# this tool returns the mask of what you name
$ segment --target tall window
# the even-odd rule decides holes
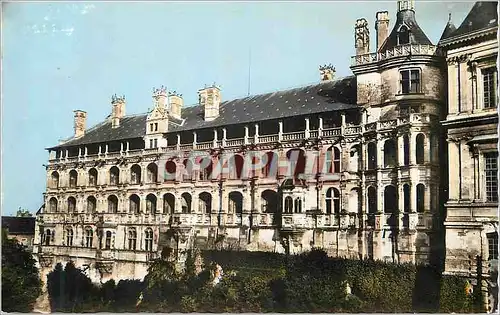
[[[129,212],[132,213],[138,214],[140,211],[140,199],[137,195],[133,194],[135,195],[131,195],[129,199],[129,208],[130,206]]]
[[[202,213],[211,213],[212,197],[209,193],[204,192],[199,194],[199,212]]]
[[[212,169],[212,163],[210,159],[211,158],[202,158],[204,159],[200,160],[199,169],[199,180],[204,181],[209,180],[210,178],[211,173]]]
[[[424,148],[424,142],[425,138],[423,134],[418,134],[416,138],[416,163],[419,164],[423,164],[424,162],[425,149]]]
[[[417,212],[424,212],[425,208],[425,186],[422,184],[418,184],[416,188],[417,190]]]
[[[327,190],[325,202],[326,200],[326,213],[328,214],[332,214],[332,213],[336,214],[340,213],[340,195],[339,191],[335,188],[330,188]]]
[[[118,199],[116,196],[112,195],[108,197],[108,212],[111,213],[117,213],[118,209]]]
[[[136,250],[137,237],[137,233],[135,229],[130,229],[128,233],[128,249],[131,250]]]
[[[273,170],[277,169],[278,158],[276,153],[272,152],[267,152],[263,158],[264,159],[266,159],[266,164],[262,169],[262,175],[263,177],[267,177],[275,174],[271,174],[271,170]]]
[[[397,37],[398,41],[398,45],[410,44],[409,43],[409,31],[407,27],[405,26],[401,26],[398,32],[398,36]]]
[[[89,170],[89,186],[96,186],[97,184],[98,173],[96,169],[94,168],[93,168]]]
[[[270,190],[266,190],[261,193],[261,198],[262,212],[265,213],[276,213],[277,211],[277,200],[278,202],[277,193],[274,191]]]
[[[91,196],[90,195],[87,199],[87,212],[90,213],[94,213],[96,210],[96,206],[97,202],[95,197]]]
[[[85,230],[85,247],[91,248],[93,243],[93,232],[92,228],[88,227]]]
[[[302,211],[302,200],[300,198],[296,198],[295,201],[294,208],[294,212],[297,213],[301,213]]]
[[[58,202],[56,198],[54,197],[52,197],[49,201],[49,208],[51,213],[56,213],[57,211],[58,206]]]
[[[491,67],[482,70],[483,82],[483,90],[484,104],[484,108],[493,108],[497,107],[497,88],[498,80],[496,67]]]
[[[50,245],[54,238],[54,233],[49,229],[47,229],[44,234],[43,236],[44,242],[46,246]]]
[[[131,167],[131,184],[140,184],[141,180],[141,170],[140,166],[136,164]]]
[[[377,167],[377,151],[376,144],[373,142],[369,142],[368,145],[367,152],[368,150],[368,163],[367,168],[370,169],[376,169]]]
[[[233,192],[229,193],[229,213],[242,213],[243,199],[243,197],[241,193],[239,192]]]
[[[401,94],[420,93],[420,71],[416,69],[411,69],[413,70],[406,70],[400,71],[401,80],[400,81],[401,86],[400,87],[401,91],[400,92]]]
[[[369,187],[368,190],[367,194],[368,196],[368,212],[371,214],[377,213],[378,204],[377,197],[377,193],[376,188],[373,187]]]
[[[58,188],[59,186],[59,175],[55,170],[53,173],[52,171],[51,178],[51,188]]]
[[[190,194],[188,193],[184,193],[181,195],[181,199],[182,213],[191,213],[191,203],[192,199]]]
[[[292,213],[293,205],[293,201],[292,197],[288,196],[285,199],[284,212],[287,213]]]
[[[491,153],[487,153],[484,155],[485,161],[485,167],[486,189],[486,197],[487,201],[492,202],[498,202],[498,152],[493,152]]]
[[[110,169],[110,185],[118,185],[119,181],[119,171],[118,167],[114,166]]]
[[[398,206],[398,200],[397,191],[395,187],[391,185],[389,185],[385,187],[384,192],[384,212],[387,213],[393,213],[397,212]]]
[[[147,170],[147,179],[148,183],[156,183],[158,178],[158,168],[156,164],[154,163],[152,163],[148,165]]]
[[[403,187],[404,203],[404,212],[410,212],[410,203],[411,205],[410,198],[410,186],[407,184],[406,183]]]
[[[340,171],[340,151],[337,147],[332,146],[326,153],[326,173],[339,173]]]
[[[67,201],[67,208],[69,213],[72,213],[76,211],[76,199],[73,197],[69,197]]]
[[[148,251],[152,251],[153,249],[153,233],[152,229],[148,228],[145,232],[145,250]]]
[[[175,209],[175,196],[171,194],[168,193],[163,196],[163,213],[168,214],[174,213]]]
[[[392,139],[389,139],[385,141],[384,146],[384,163],[385,167],[393,167],[397,165],[397,148],[396,141]]]
[[[157,199],[155,195],[153,194],[148,194],[146,198],[146,213],[156,213],[157,207]]]
[[[107,231],[106,233],[105,242],[105,249],[110,249],[111,247],[111,243],[112,235],[111,231]]]
[[[410,164],[410,158],[409,160],[410,154],[410,150],[409,139],[408,135],[404,135],[403,138],[404,161],[404,165],[406,165],[406,166]]]
[[[498,233],[496,232],[492,233],[488,233],[487,235],[488,243],[488,260],[498,259]]]
[[[73,230],[72,228],[68,228],[66,231],[66,245],[69,246],[73,246]]]
[[[69,174],[69,187],[73,188],[76,187],[77,183],[77,178],[78,176],[76,171],[75,170],[71,170]]]

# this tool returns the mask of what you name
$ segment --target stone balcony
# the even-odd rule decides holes
[[[414,45],[409,44],[393,47],[393,48],[383,52],[377,52],[360,55],[355,56],[351,57],[351,66],[357,66],[361,65],[374,63],[385,60],[395,57],[401,57],[419,55],[425,55],[429,56],[436,55],[441,55],[440,51],[437,48],[437,46],[431,45]]]

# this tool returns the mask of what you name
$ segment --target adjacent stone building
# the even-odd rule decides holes
[[[220,246],[237,250],[270,251],[294,254],[319,246],[333,256],[379,259],[398,262],[439,263],[444,259],[444,229],[448,163],[444,150],[448,147],[445,134],[452,116],[446,109],[454,90],[446,91],[451,69],[445,61],[454,51],[441,49],[430,41],[418,25],[413,1],[399,1],[394,26],[390,29],[389,12],[376,13],[376,50],[370,51],[369,21],[360,18],[355,25],[355,51],[351,67],[354,76],[335,79],[335,68],[330,65],[320,67],[320,83],[310,86],[226,101],[219,86],[206,86],[198,91],[199,103],[193,106],[184,106],[181,94],[161,88],[152,90],[153,109],[148,114],[126,115],[124,96],[112,96],[110,117],[95,126],[87,128],[85,111],[75,111],[75,137],[50,148],[44,209],[38,216],[35,253],[44,272],[51,270],[56,263],[72,260],[87,271],[94,281],[144,277],[150,260],[158,257],[164,248],[170,248],[182,259],[182,249],[193,246],[204,248]],[[497,110],[487,111],[492,119]],[[454,36],[451,30],[446,30],[447,36]]]
[[[9,238],[17,240],[18,242],[26,247],[28,251],[32,251],[33,247],[34,238],[35,232],[35,217],[22,217],[2,216],[1,220],[2,222],[2,229],[6,229],[7,237]]]

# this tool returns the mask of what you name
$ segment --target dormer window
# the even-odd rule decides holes
[[[400,71],[400,94],[420,93],[420,83],[421,79],[420,70],[418,69],[410,69],[408,70],[404,70]]]
[[[158,131],[158,123],[155,123],[154,126],[154,131]]]
[[[407,27],[403,25],[404,26],[401,26],[398,32],[398,36],[397,37],[398,41],[398,45],[410,44],[409,43],[409,31]]]

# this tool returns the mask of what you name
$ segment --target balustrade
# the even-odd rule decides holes
[[[432,45],[414,45],[409,44],[405,45],[396,46],[391,49],[387,50],[383,52],[375,53],[370,53],[351,57],[351,62],[352,66],[367,64],[384,60],[395,57],[407,56],[412,55],[436,55],[439,53],[436,46]]]

